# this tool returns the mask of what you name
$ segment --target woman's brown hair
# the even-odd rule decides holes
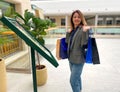
[[[87,23],[84,16],[80,10],[77,10],[73,11],[73,12],[71,16],[70,23],[71,21],[71,28],[74,29],[73,16],[75,13],[78,13],[81,19],[81,21],[80,25],[85,26],[83,25],[87,25]]]

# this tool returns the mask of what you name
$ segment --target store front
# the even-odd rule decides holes
[[[29,72],[31,71],[30,67],[30,63],[28,51],[28,47],[23,40],[22,40],[11,30],[5,25],[1,22],[0,23],[0,57],[1,57],[5,59],[6,67],[7,71],[20,72]],[[25,9],[27,9],[31,10],[31,5],[29,0],[27,0],[23,2],[19,0],[7,0],[3,1],[0,1],[0,13],[3,17],[4,16],[12,18],[14,17],[14,13],[17,12],[19,12],[22,16],[23,14]]]

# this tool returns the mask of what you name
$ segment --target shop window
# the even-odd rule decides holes
[[[120,18],[117,18],[115,19],[116,25],[120,25]]]
[[[104,24],[103,20],[98,20],[98,25],[103,25]]]
[[[103,25],[104,23],[103,18],[98,18],[98,20],[97,24],[99,25]]]
[[[106,23],[108,25],[112,25],[112,20],[107,20]]]
[[[55,18],[50,18],[50,19],[54,24],[56,22]]]
[[[9,2],[0,1],[0,8],[2,12],[3,15],[9,17],[13,17],[14,11],[15,13],[15,8],[14,4],[8,3]]]
[[[112,25],[113,23],[113,18],[106,18],[106,25]]]
[[[116,20],[116,24],[119,25],[120,25],[120,20]]]
[[[14,5],[4,1],[0,1],[0,10],[2,14],[3,15],[9,17],[13,17],[14,11],[15,13],[15,9]],[[0,26],[3,27],[1,26],[5,27],[2,25],[2,22],[0,22]]]
[[[98,25],[102,25],[103,24],[103,20],[98,20]]]
[[[61,26],[65,26],[65,19],[63,17],[61,20]]]

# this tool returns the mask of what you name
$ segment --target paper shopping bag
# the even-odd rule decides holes
[[[60,39],[57,39],[56,44],[56,57],[59,61],[61,59],[60,56]]]

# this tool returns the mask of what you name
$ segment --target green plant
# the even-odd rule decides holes
[[[44,45],[45,44],[45,40],[44,40],[43,36],[47,34],[45,30],[46,29],[48,29],[52,24],[52,22],[48,19],[42,19],[38,17],[36,17],[33,13],[28,11],[29,10],[25,10],[24,15],[25,16],[20,15],[19,13],[15,13],[15,19],[16,17],[17,21],[21,21],[18,23],[21,23],[22,27],[26,30],[27,30],[38,40],[40,44]],[[37,52],[37,60],[39,65],[38,68],[41,68],[40,61],[40,59]]]

